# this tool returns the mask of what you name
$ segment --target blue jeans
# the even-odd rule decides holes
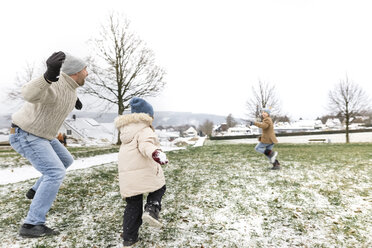
[[[17,127],[15,134],[11,134],[9,137],[10,144],[18,153],[30,161],[34,168],[38,170],[42,175],[32,187],[36,192],[31,204],[28,214],[24,222],[26,224],[40,225],[45,223],[46,219],[46,215],[50,209],[55,199],[66,172],[66,170],[73,162],[73,158],[69,152],[57,139],[49,140],[33,135]]]
[[[267,144],[260,142],[256,145],[255,150],[258,152],[264,154],[265,150],[272,150],[274,146],[274,143],[270,144]],[[269,160],[270,160],[270,157],[266,156]]]

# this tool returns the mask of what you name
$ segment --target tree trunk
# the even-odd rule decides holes
[[[345,119],[346,123],[345,122],[346,125],[346,143],[349,143],[350,142],[349,137],[349,116],[346,116],[346,121]]]
[[[119,103],[118,116],[119,116],[123,114],[125,109],[124,108],[123,103],[121,102]],[[117,145],[121,145],[120,134],[120,130],[118,130],[118,132],[117,143],[116,143]]]

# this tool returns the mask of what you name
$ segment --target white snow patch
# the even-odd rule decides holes
[[[40,177],[41,173],[31,166],[25,166],[17,168],[9,168],[0,170],[1,177],[0,180],[0,185],[8,184],[23,181],[34,178]],[[66,170],[68,171],[82,169],[94,166],[117,161],[118,157],[118,153],[112,153],[110,154],[98,155],[94,157],[84,158],[75,160],[71,166]]]
[[[199,147],[203,146],[204,143],[207,137],[208,136],[203,136],[205,137],[199,137],[199,138],[194,145],[194,147]]]

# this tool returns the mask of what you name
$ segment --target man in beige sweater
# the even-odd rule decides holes
[[[9,139],[11,146],[20,154],[30,161],[30,162],[42,175],[32,188],[26,194],[27,198],[32,199],[28,214],[19,232],[22,237],[39,237],[47,235],[57,235],[59,232],[50,228],[45,225],[46,220],[46,216],[54,201],[64,177],[66,170],[73,162],[73,158],[66,148],[55,138],[59,129],[67,116],[74,108],[81,109],[82,105],[78,98],[76,92],[77,88],[84,85],[85,79],[88,75],[86,68],[86,63],[80,59],[61,52],[57,52],[50,56],[46,62],[47,66],[47,71],[41,76],[29,82],[22,87],[22,93],[25,103],[17,112],[12,115],[12,124],[11,133]]]

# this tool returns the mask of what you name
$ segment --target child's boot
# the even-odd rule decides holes
[[[123,246],[123,247],[127,248],[130,247],[134,247],[134,245],[140,240],[138,239],[134,240],[130,240],[126,241],[124,239]]]
[[[278,152],[266,149],[264,152],[265,155],[269,158],[271,163],[275,163],[277,155],[278,155]]]
[[[160,228],[162,227],[162,223],[159,220],[159,213],[160,211],[158,205],[160,205],[156,202],[155,204],[146,204],[145,206],[145,210],[142,216],[142,218],[143,222],[147,223],[151,226],[155,227]]]
[[[281,169],[280,164],[278,160],[275,160],[274,164],[273,162],[273,168],[272,166],[271,170],[280,170]]]

